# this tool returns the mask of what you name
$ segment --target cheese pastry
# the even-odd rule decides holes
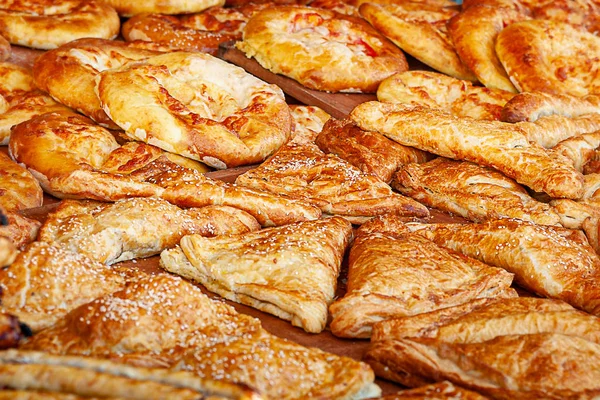
[[[378,88],[377,95],[379,102],[404,103],[440,109],[456,116],[487,120],[498,120],[505,105],[515,94],[507,91],[478,86],[474,86],[471,82],[450,77],[436,72],[415,70],[393,75],[382,82]]]
[[[71,310],[96,298],[118,290],[124,286],[128,273],[124,270],[111,268],[94,261],[83,255],[71,252],[57,246],[41,242],[34,242],[18,255],[15,261],[8,267],[0,270],[0,286],[2,290],[1,310],[15,315],[35,331],[51,326]]]
[[[290,109],[292,117],[293,125],[292,136],[291,140],[295,143],[310,143],[315,142],[316,137],[322,130],[324,125],[331,117],[327,112],[316,106],[290,105]]]
[[[453,224],[435,225],[411,224],[413,229],[440,245],[453,249],[465,255],[476,258],[490,265],[504,268],[515,274],[515,282],[526,289],[543,296],[563,300],[594,315],[600,315],[600,292],[595,280],[600,274],[600,259],[588,242],[583,233],[559,227],[543,226],[513,219],[488,220],[484,223],[463,225]]]
[[[388,184],[392,179],[394,173],[402,166],[409,163],[416,163],[425,162],[434,157],[430,154],[412,147],[404,146],[389,139],[377,132],[366,131],[360,128],[349,119],[342,120],[330,119],[323,127],[315,142],[323,152],[333,154],[346,161],[366,174],[374,175]]]
[[[494,121],[484,121],[455,117],[442,111],[420,107],[376,102],[367,102],[359,105],[353,110],[350,117],[363,129],[379,132],[404,145],[415,147],[444,157],[468,161],[497,169],[518,182],[538,192],[544,192],[553,197],[578,199],[583,195],[583,176],[565,160],[549,154],[539,145],[529,142],[522,130],[510,124]]]
[[[428,216],[428,211],[425,206],[411,199],[394,193],[388,185],[373,175],[363,173],[351,164],[332,154],[325,154],[315,144],[309,143],[299,144],[291,143],[284,146],[271,158],[257,167],[237,177],[236,183],[242,186],[287,196],[308,202],[320,208],[324,213],[343,216],[356,224],[362,223],[374,216],[389,213],[411,216]]]
[[[241,210],[231,207],[209,206],[201,208],[182,209],[162,199],[148,198],[129,198],[110,203],[68,200],[63,201],[56,210],[49,215],[39,233],[39,240],[63,246],[73,252],[84,254],[94,260],[107,264],[159,254],[162,250],[176,246],[184,235],[197,234],[210,237],[225,234],[244,233],[260,229],[260,225],[251,215]]]
[[[440,157],[429,162],[420,164],[414,163],[406,165],[398,171],[392,185],[398,191],[428,206],[452,213],[476,222],[488,219],[507,218],[516,218],[544,225],[560,225],[560,219],[557,213],[548,204],[540,202],[532,198],[523,187],[496,170],[468,162],[455,161]]]
[[[351,224],[342,217],[333,217],[323,220],[302,222],[245,234],[208,238],[195,235],[185,236],[180,243],[180,248],[164,251],[161,255],[161,266],[169,271],[200,283],[210,290],[230,300],[249,305],[287,320],[309,332],[318,333],[324,329],[327,321],[327,308],[333,300],[344,252],[352,236]]]
[[[361,226],[351,248],[348,261],[349,269],[347,292],[343,298],[338,300],[329,307],[332,316],[331,329],[335,336],[369,338],[373,324],[383,320],[423,313],[442,308],[450,307],[479,298],[517,296],[511,288],[512,275],[500,268],[495,268],[445,249],[416,234],[402,231],[407,229],[398,219],[380,217]]]

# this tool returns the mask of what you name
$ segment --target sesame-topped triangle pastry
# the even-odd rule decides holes
[[[393,192],[389,186],[374,175],[364,173],[356,167],[333,154],[324,154],[315,143],[288,143],[273,156],[258,167],[238,176],[236,183],[242,186],[282,195],[309,202],[318,207],[326,214],[342,216],[356,224],[360,224],[374,216],[389,213],[408,216],[428,216],[428,209],[416,201]]]
[[[178,248],[161,253],[161,266],[167,270],[198,282],[227,299],[249,305],[287,320],[309,332],[318,333],[324,329],[327,321],[327,308],[333,300],[344,252],[352,236],[351,223],[339,216],[326,219],[296,223],[245,234],[209,238],[193,235],[183,237]]]
[[[346,295],[329,306],[332,316],[331,329],[335,336],[369,338],[373,324],[386,319],[409,316],[458,305],[480,298],[500,298],[517,296],[511,287],[513,275],[500,268],[496,268],[446,249],[410,231],[396,216],[374,218],[360,227],[349,254],[349,275]]]

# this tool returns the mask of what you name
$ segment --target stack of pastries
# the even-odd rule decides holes
[[[600,3],[595,1],[465,0],[462,6],[448,0],[325,0],[230,1],[22,0],[0,5],[0,241],[0,399],[168,398],[195,399],[368,399],[540,399],[600,397],[600,123]],[[245,55],[248,70],[285,75],[317,98],[356,103],[345,118],[333,118],[321,108],[286,97],[288,87],[272,84],[219,57],[219,46]]]

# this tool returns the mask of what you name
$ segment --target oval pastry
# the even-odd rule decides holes
[[[106,3],[112,5],[121,16],[132,16],[137,14],[148,13],[176,14],[191,13],[199,12],[213,6],[223,6],[226,0],[146,0],[142,1],[126,0],[102,0]]]
[[[283,94],[277,86],[268,84],[247,73],[242,69],[204,53],[191,53],[179,52],[152,57],[144,61],[101,73],[97,81],[97,92],[103,108],[116,124],[123,128],[130,138],[151,144],[168,151],[201,161],[219,169],[261,162],[289,139],[291,131],[291,116]]]
[[[89,0],[14,0],[0,5],[0,34],[10,42],[14,44],[41,49],[51,49],[76,39],[87,37],[113,39],[119,33],[120,23],[118,16],[114,9],[103,1]]]
[[[408,70],[408,65],[402,51],[381,35],[363,20],[327,10],[305,7],[273,7],[258,12],[247,22],[242,42],[238,42],[237,47],[249,57],[253,57],[266,69],[290,77],[308,88],[331,92],[374,92],[381,81],[392,74]]]

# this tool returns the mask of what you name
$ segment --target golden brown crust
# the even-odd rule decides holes
[[[360,228],[349,254],[349,270],[347,294],[329,307],[332,316],[331,329],[334,336],[366,338],[370,337],[372,325],[377,322],[393,318],[423,313],[442,308],[450,307],[482,297],[493,297],[516,296],[515,292],[510,289],[513,275],[499,268],[494,268],[475,260],[447,250],[424,238],[412,233],[397,235],[393,218],[388,218],[390,226],[386,226],[394,233],[380,232],[362,233],[363,226],[366,231],[373,231],[369,226],[373,220],[368,222]]]
[[[201,161],[213,167],[221,169],[260,162],[270,155],[289,139],[291,131],[291,116],[282,91],[277,86],[268,84],[247,73],[242,69],[204,53],[189,53],[179,52],[152,57],[137,63],[102,72],[97,79],[97,92],[103,108],[130,138],[151,144],[168,151]]]
[[[210,237],[225,234],[244,233],[260,229],[260,225],[251,215],[241,210],[230,207],[209,206],[184,210],[162,199],[148,198],[130,198],[111,203],[103,203],[88,201],[65,200],[47,218],[39,233],[39,240],[59,245],[73,252],[83,254],[96,261],[107,264],[159,254],[162,250],[174,247],[184,235],[197,234]]]
[[[129,42],[138,41],[152,42],[166,49],[177,51],[198,51],[216,55],[218,51],[218,47],[220,43],[241,38],[231,34],[208,31],[203,31],[185,26],[177,17],[158,14],[139,14],[127,20],[123,25],[122,30],[122,34],[125,40]]]
[[[0,62],[9,59],[12,53],[11,47],[9,42],[2,36],[0,36]]]
[[[408,389],[400,391],[396,394],[387,395],[380,398],[382,400],[486,400],[488,398],[476,392],[465,389],[459,386],[454,385],[448,381],[443,381],[437,383],[423,386],[413,389]]]
[[[519,91],[539,91],[552,94],[567,94],[579,97],[600,92],[600,82],[597,72],[600,65],[595,56],[600,50],[600,38],[588,32],[576,28],[568,24],[544,20],[534,20],[515,23],[507,27],[498,35],[495,46],[497,55],[512,81]]]
[[[297,223],[246,234],[207,238],[196,235],[187,236],[182,239],[179,248],[161,253],[161,266],[167,270],[198,282],[227,299],[249,305],[266,312],[274,314],[311,333],[321,332],[325,327],[327,320],[327,308],[333,300],[344,252],[352,235],[351,224],[343,218],[333,217],[327,219]]]
[[[317,106],[289,105],[293,123],[292,136],[291,141],[295,143],[315,142],[316,137],[323,129],[324,124],[332,117],[326,112]]]
[[[23,167],[12,160],[9,156],[4,153],[0,153],[0,204],[8,211],[16,211],[41,206],[43,201],[43,193],[39,184],[35,178]]]
[[[519,92],[510,80],[508,75],[497,56],[494,47],[498,34],[509,24],[527,18],[522,13],[509,7],[481,5],[473,5],[464,9],[449,21],[447,28],[452,41],[461,60],[477,77],[480,82],[488,88],[499,89],[515,93]]]
[[[99,123],[114,129],[118,128],[102,109],[94,88],[96,75],[105,69],[118,67],[130,61],[139,60],[158,54],[154,51],[132,48],[123,42],[98,39],[80,39],[66,44],[55,50],[48,51],[37,58],[33,66],[33,73],[36,85],[42,90],[49,93],[56,100],[88,116]]]
[[[600,114],[592,113],[574,117],[568,117],[556,114],[541,117],[532,122],[524,121],[515,123],[515,126],[524,133],[528,140],[536,143],[545,148],[549,148],[553,147],[563,140],[570,138],[574,136],[596,131],[600,129]]]
[[[105,0],[106,3],[110,5],[122,16],[132,16],[137,14],[148,13],[173,14],[180,14],[200,12],[210,7],[217,6],[223,6],[226,0],[169,0],[165,1],[161,0],[152,0],[140,2],[134,2],[130,0]]]
[[[595,160],[599,146],[600,148],[600,131],[594,131],[596,132],[586,133],[569,138],[562,141],[552,148],[552,151],[562,155],[566,157],[572,161],[574,166],[578,171],[586,173],[585,170],[586,165],[591,161]]]
[[[453,78],[439,73],[415,70],[393,75],[382,82],[378,88],[377,95],[379,101],[395,103],[407,103],[413,105],[420,105],[432,108],[438,108],[457,116],[488,120],[498,120],[505,105],[515,94],[502,90],[475,86],[470,82]]]
[[[3,257],[5,260],[9,260],[17,255],[12,250],[23,249],[28,244],[32,242],[36,239],[41,224],[39,221],[22,216],[19,212],[7,212],[5,215],[7,219],[8,225],[0,225],[0,238],[7,238],[10,242],[8,256]],[[6,265],[11,262],[5,263],[3,264]]]
[[[237,40],[242,39],[242,33],[249,18],[257,12],[265,8],[273,6],[274,2],[265,3],[253,2],[247,3],[245,2],[239,6],[227,8],[221,7],[212,7],[200,13],[182,15],[178,17],[181,24],[192,29],[202,31],[207,31],[230,35]]]
[[[347,119],[343,120],[331,119],[324,126],[322,131],[317,137],[315,142],[324,153],[332,153],[356,167],[366,174],[373,174],[386,183],[390,182],[395,172],[402,166],[409,163],[425,162],[432,158],[432,155],[423,151],[396,143],[379,133],[362,130],[351,121]]]
[[[287,144],[268,160],[256,168],[237,177],[236,183],[246,187],[289,196],[296,199],[306,201],[320,208],[324,213],[343,216],[354,223],[360,224],[374,216],[388,213],[412,216],[428,216],[428,210],[419,203],[393,192],[389,186],[373,175],[363,173],[357,168],[334,155],[321,152],[317,146],[311,143],[297,144]]]
[[[596,315],[600,314],[600,293],[594,282],[600,274],[600,259],[581,232],[558,227],[543,226],[517,220],[501,219],[475,224],[458,225],[454,224],[443,225],[420,225],[417,231],[439,244],[492,265],[504,268],[515,274],[515,282],[526,289],[545,297],[563,300],[576,307]]]
[[[465,218],[476,222],[488,219],[507,218],[516,218],[544,225],[552,225],[556,226],[560,224],[560,218],[549,205],[535,200],[527,192],[524,188],[511,179],[496,170],[468,162],[453,161],[441,157],[420,165],[415,163],[406,165],[398,171],[392,184],[393,188],[406,195],[428,206],[459,215]]]
[[[86,257],[46,243],[34,242],[18,255],[15,261],[7,268],[0,270],[0,277],[2,292],[2,310],[18,317],[36,332],[52,325],[71,310],[96,298],[119,289],[125,284],[125,278],[122,272],[103,265]]]
[[[4,101],[1,101],[3,112],[9,107],[15,105],[14,99],[19,97],[24,94],[35,90],[36,86],[33,81],[33,77],[29,69],[19,65],[9,62],[0,62],[0,94]]]
[[[556,114],[568,117],[577,117],[585,114],[594,113],[600,113],[600,99],[596,96],[589,96],[581,98],[565,94],[552,94],[541,92],[525,92],[516,95],[505,104],[501,112],[501,120],[507,122],[534,121],[541,117]]]
[[[583,176],[565,160],[549,154],[540,146],[527,140],[524,131],[509,124],[496,121],[481,121],[468,118],[458,118],[438,110],[426,109],[422,107],[376,102],[368,102],[358,105],[349,116],[360,128],[379,132],[404,145],[415,147],[449,158],[474,162],[481,165],[494,167],[508,176],[538,192],[544,192],[553,197],[580,198],[583,193]]]
[[[81,38],[95,38],[114,39],[119,32],[120,22],[116,11],[103,1],[89,0],[62,0],[58,1],[46,0],[13,0],[4,4],[0,9],[0,32],[10,43],[41,49],[53,49],[65,43]]]
[[[253,57],[266,69],[292,78],[308,88],[331,92],[375,92],[380,82],[394,73],[408,70],[408,65],[402,51],[380,34],[365,21],[358,18],[337,13],[328,10],[306,7],[272,7],[258,12],[248,22],[244,31],[244,40],[236,45],[248,57]]]
[[[473,73],[460,59],[448,34],[446,26],[448,20],[457,14],[457,10],[423,2],[401,1],[394,1],[393,4],[363,3],[359,9],[360,15],[364,18],[380,32],[407,53],[434,69],[456,78],[477,81],[477,77]],[[415,40],[416,36],[420,40]]]

